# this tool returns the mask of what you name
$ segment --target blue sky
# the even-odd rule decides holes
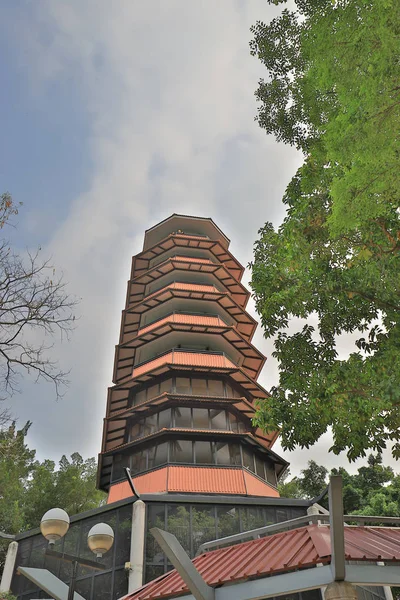
[[[52,387],[25,379],[20,393],[12,398],[12,408],[21,423],[28,419],[34,421],[28,437],[40,457],[58,458],[64,453],[81,452],[86,458],[100,451],[102,421],[123,305],[132,255],[141,250],[144,230],[174,212],[211,216],[232,240],[231,250],[244,265],[248,263],[259,227],[267,220],[278,224],[284,216],[281,195],[302,159],[294,150],[278,144],[257,126],[254,92],[259,78],[265,75],[261,66],[249,53],[250,27],[258,19],[266,21],[277,11],[263,0],[242,1],[130,0],[67,0],[58,3],[53,0],[4,0],[0,7],[0,63],[1,97],[0,191],[10,190],[16,202],[23,202],[16,230],[9,233],[14,244],[22,249],[39,245],[65,275],[70,292],[81,298],[78,326],[70,343],[57,344],[54,350],[65,368],[71,368],[71,383],[62,401],[55,402]],[[308,452],[285,453],[296,473],[310,457],[334,466],[339,463],[336,457],[327,457],[328,437]],[[273,348],[258,331],[255,342],[269,358],[259,381],[267,387],[277,383],[277,368],[270,356]]]

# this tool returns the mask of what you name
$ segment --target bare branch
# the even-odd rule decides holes
[[[43,379],[54,384],[57,398],[62,395],[62,388],[66,385],[68,373],[62,371],[49,352],[53,345],[44,342],[57,334],[68,339],[74,327],[75,318],[72,312],[78,301],[68,294],[62,276],[57,274],[50,260],[41,258],[41,248],[34,252],[27,252],[26,256],[18,255],[11,250],[7,241],[3,239],[0,243],[0,395],[7,397],[18,391],[20,378],[24,371],[35,375],[36,380]],[[18,212],[8,194],[3,194],[0,198],[0,229],[7,223],[9,218]]]

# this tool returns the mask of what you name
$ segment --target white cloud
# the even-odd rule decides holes
[[[278,145],[254,124],[256,105],[253,93],[264,70],[249,53],[250,27],[258,18],[265,21],[276,11],[262,0],[243,2],[228,0],[187,2],[183,0],[147,1],[70,0],[62,3],[44,0],[31,6],[32,13],[15,24],[30,72],[33,92],[37,103],[55,79],[75,87],[90,125],[89,149],[92,168],[88,188],[71,201],[68,216],[54,232],[48,249],[65,272],[72,291],[82,297],[81,318],[71,343],[60,348],[61,361],[72,366],[71,386],[63,401],[55,404],[50,389],[25,387],[26,394],[15,401],[19,415],[34,420],[31,438],[43,455],[57,456],[77,450],[91,456],[100,449],[102,419],[105,410],[106,388],[111,379],[114,344],[118,342],[119,321],[124,302],[131,255],[141,250],[144,230],[174,212],[211,216],[232,240],[232,250],[243,264],[248,263],[258,228],[268,219],[278,223],[283,215],[282,192],[301,160],[294,150]],[[289,458],[297,472],[310,456],[328,464],[327,444],[324,439],[313,452],[296,452]],[[277,381],[277,367],[269,357],[261,380],[269,386]],[[265,354],[271,355],[272,343],[264,341],[260,331],[255,340]]]

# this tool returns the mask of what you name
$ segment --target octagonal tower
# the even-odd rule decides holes
[[[248,496],[279,496],[276,487],[278,478],[287,463],[271,450],[278,432],[266,434],[252,425],[255,398],[267,398],[267,392],[256,382],[266,358],[250,343],[257,324],[245,309],[250,294],[241,283],[244,268],[229,251],[229,240],[211,219],[175,214],[145,232],[143,251],[133,257],[125,307],[122,317],[119,343],[116,347],[113,378],[114,385],[109,389],[98,475],[99,487],[109,492],[109,503],[132,495],[123,467],[130,467],[135,486],[140,494],[179,493],[216,494]]]

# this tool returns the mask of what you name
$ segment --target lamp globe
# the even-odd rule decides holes
[[[62,538],[68,531],[70,523],[70,519],[67,513],[63,509],[57,508],[53,508],[46,512],[41,519],[40,527],[42,535],[48,540],[50,544],[54,544],[58,540]]]
[[[99,558],[104,554],[112,547],[114,540],[114,533],[112,528],[108,524],[102,523],[98,523],[91,528],[88,534],[88,545],[94,554]]]

